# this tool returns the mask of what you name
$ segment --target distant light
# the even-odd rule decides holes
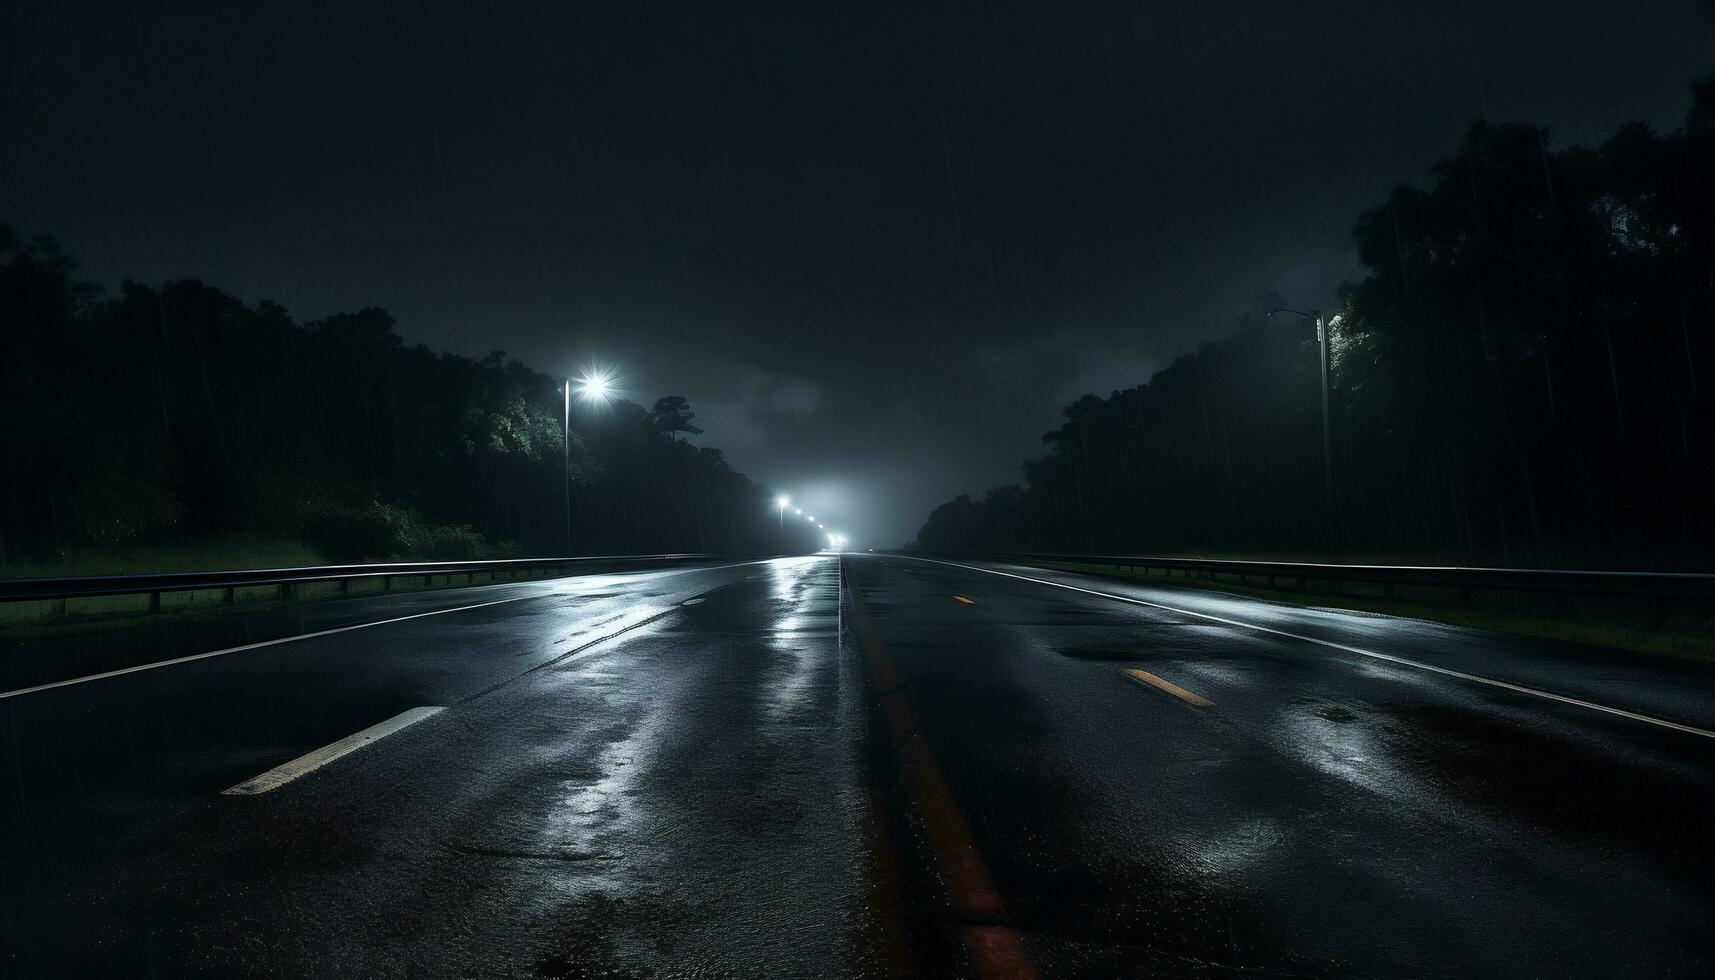
[[[776,498],[775,502],[776,506],[783,510],[790,504],[790,498],[785,495],[781,495]]]
[[[816,519],[815,519],[813,515],[806,515],[808,520],[815,522]]]
[[[794,515],[802,515],[802,509],[798,508],[794,508]]]

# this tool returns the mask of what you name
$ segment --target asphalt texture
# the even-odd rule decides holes
[[[710,976],[1708,976],[1715,964],[1715,668],[1407,620],[1009,566],[963,566],[894,555],[778,559],[348,600],[102,628],[8,634],[0,690],[0,976],[579,977]],[[222,792],[400,716],[415,720],[260,794]],[[157,668],[150,663],[252,643],[268,644]],[[144,669],[81,683],[83,674],[135,665]]]

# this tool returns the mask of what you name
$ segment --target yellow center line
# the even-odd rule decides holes
[[[953,598],[961,603],[968,605],[974,605],[975,601],[962,595],[955,594],[951,597]]]
[[[1138,668],[1125,668],[1122,673],[1140,683],[1157,688],[1196,706],[1203,707],[1213,706],[1211,702],[1164,679]]]
[[[843,558],[841,580],[852,605],[854,636],[867,659],[875,690],[888,692],[880,696],[881,711],[907,793],[917,813],[952,912],[961,925],[960,932],[972,975],[982,980],[1035,980],[1039,975],[1020,931],[1007,923],[1011,919],[966,821],[916,718],[910,699],[906,695],[858,584],[849,577]]]

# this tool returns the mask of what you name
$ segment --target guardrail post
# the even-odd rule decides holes
[[[152,613],[159,613],[161,609],[161,592],[157,590],[150,593],[149,598],[149,611]]]

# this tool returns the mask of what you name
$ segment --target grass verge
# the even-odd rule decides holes
[[[18,579],[92,575],[118,575],[160,572],[207,571],[323,565],[329,563],[322,554],[300,541],[259,536],[234,536],[161,546],[118,549],[85,549],[68,551],[49,562],[0,564],[0,578]]]

